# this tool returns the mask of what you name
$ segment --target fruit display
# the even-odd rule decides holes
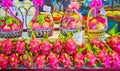
[[[59,23],[64,13],[62,12],[53,12],[52,14],[53,16],[53,20],[55,23]]]
[[[62,19],[61,18],[60,31],[63,35],[64,34],[67,32],[78,32],[76,31],[81,30],[81,27],[82,23],[81,23],[79,15],[74,12],[69,13],[68,11],[66,14],[65,13]]]
[[[39,12],[41,13],[39,14],[32,19],[28,25],[30,28],[29,32],[29,36],[30,36],[32,31],[35,33],[36,37],[42,37],[46,35],[51,36],[53,33],[53,28],[54,26],[53,19],[50,13]]]
[[[1,49],[0,56],[0,67],[1,69],[5,69],[9,66],[10,69],[19,68],[22,64],[23,67],[32,69],[33,68],[43,69],[47,67],[51,68],[49,69],[67,68],[75,68],[80,69],[85,67],[90,68],[95,68],[97,67],[118,69],[120,65],[120,56],[119,51],[120,53],[119,43],[120,35],[117,34],[119,33],[115,33],[115,30],[117,26],[116,26],[111,30],[109,32],[110,36],[107,37],[104,41],[99,38],[88,36],[88,41],[84,42],[80,45],[76,44],[73,38],[73,34],[69,33],[65,37],[63,34],[59,34],[58,38],[56,39],[51,40],[44,38],[39,39],[39,40],[33,37],[31,38],[33,39],[27,39],[23,38],[19,39],[4,39],[0,41],[0,51]],[[10,46],[9,49],[10,50],[9,52],[5,52],[5,46],[7,47],[8,45]],[[19,48],[17,47],[24,48],[24,50],[16,50]],[[19,42],[22,42],[22,46],[19,46]],[[10,44],[6,44],[7,43],[8,43]],[[31,49],[32,47],[32,51]]]

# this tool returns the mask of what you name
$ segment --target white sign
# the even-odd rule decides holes
[[[51,12],[51,7],[46,5],[44,5],[43,8],[44,11],[47,12]]]
[[[83,40],[83,31],[82,31],[75,33],[73,36],[73,38],[78,45],[81,45],[83,41],[82,38]]]

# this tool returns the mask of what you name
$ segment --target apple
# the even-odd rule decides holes
[[[42,27],[43,29],[47,29],[51,27],[50,26],[48,22],[44,22],[46,23],[43,23]]]
[[[75,29],[77,26],[76,21],[71,21],[68,25],[69,28],[71,29]]]
[[[36,22],[32,24],[32,28],[33,30],[38,29],[42,28],[41,27],[38,22]]]
[[[13,24],[12,26],[12,30],[15,31],[16,31],[20,30],[20,26],[16,24]]]
[[[4,25],[2,29],[2,31],[6,32],[10,32],[12,28],[10,26],[6,25]]]
[[[50,18],[45,18],[45,21],[49,23],[50,22],[51,22]]]

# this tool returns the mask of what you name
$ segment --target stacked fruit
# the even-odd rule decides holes
[[[63,17],[61,21],[61,27],[67,29],[71,30],[74,29],[80,28],[81,23],[79,15],[73,12],[71,13],[67,12]]]
[[[60,33],[59,38],[58,38],[54,40],[42,39],[38,40],[35,38],[31,38],[30,41],[26,39],[5,39],[0,41],[0,68],[4,69],[7,68],[8,64],[10,64],[11,68],[18,68],[19,65],[23,65],[28,68],[36,67],[35,66],[40,69],[46,67],[47,65],[51,68],[57,68],[62,65],[63,67],[68,68],[74,67],[75,68],[90,67],[90,68],[95,67],[115,68],[119,68],[120,64],[120,56],[119,51],[120,53],[120,49],[119,45],[120,41],[119,42],[120,36],[118,35],[110,36],[106,41],[102,41],[98,38],[89,38],[89,42],[85,43],[84,43],[81,45],[77,45],[70,35],[65,36],[61,34]]]
[[[96,17],[92,17],[90,18],[88,26],[89,30],[98,31],[103,29],[107,29],[107,27],[106,18],[104,17],[98,16]]]
[[[46,30],[52,28],[53,28],[54,25],[50,14],[47,14],[43,13],[45,14],[41,13],[38,15],[34,18],[33,18],[29,24],[29,27],[33,29],[31,30],[38,30],[42,29]]]
[[[120,11],[107,11],[106,14],[109,18],[116,18],[120,16]]]
[[[53,12],[53,21],[55,22],[59,22],[62,17],[62,15],[65,13],[61,12]]]
[[[12,17],[8,16],[4,17],[0,17],[0,30],[4,32],[18,31],[23,28],[23,24],[22,26],[21,23],[16,19]]]

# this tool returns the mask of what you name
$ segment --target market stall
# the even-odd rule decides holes
[[[59,71],[87,71],[87,70],[91,71],[95,70],[99,71],[103,70],[104,71],[117,70],[119,71],[120,63],[120,39],[119,32],[116,32],[118,25],[112,26],[113,28],[107,33],[106,33],[108,26],[107,17],[114,19],[115,21],[119,22],[119,15],[118,11],[111,15],[111,12],[107,11],[107,16],[103,14],[103,7],[102,0],[92,0],[90,4],[90,9],[88,13],[88,16],[84,16],[79,12],[79,8],[80,6],[78,2],[73,0],[69,5],[67,10],[64,12],[51,12],[51,8],[45,5],[45,7],[44,4],[44,0],[33,0],[32,2],[33,4],[27,8],[23,7],[21,8],[25,9],[26,13],[22,13],[21,9],[13,5],[12,0],[2,0],[2,6],[1,8],[5,11],[6,11],[7,15],[3,17],[0,17],[0,68],[1,70],[5,70],[20,71],[18,70],[27,71],[35,71],[40,70],[44,71],[45,70],[50,71],[48,70]],[[11,9],[12,7],[16,7],[20,11],[22,18],[21,20],[20,17],[16,16]],[[47,12],[39,12],[39,7],[44,7]],[[32,7],[34,10],[34,12],[29,13],[31,9]],[[32,15],[32,19],[29,19],[30,14]],[[57,23],[57,27],[56,25],[55,23]]]

